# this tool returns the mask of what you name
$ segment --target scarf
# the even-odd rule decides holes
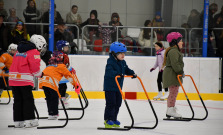
[[[161,51],[165,50],[162,48],[160,49],[156,52],[156,55],[161,55]]]
[[[70,13],[71,13],[71,19],[77,21],[78,17],[78,16],[77,12],[76,14],[73,14],[72,10]]]

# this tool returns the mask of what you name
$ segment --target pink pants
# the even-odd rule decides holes
[[[175,105],[176,99],[178,94],[179,88],[179,86],[170,86],[169,89],[169,94],[167,102],[167,107],[174,107]]]

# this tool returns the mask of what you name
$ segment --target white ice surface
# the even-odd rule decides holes
[[[149,129],[145,130],[139,129],[132,129],[129,131],[115,131],[97,130],[97,127],[103,127],[103,119],[104,113],[105,101],[100,99],[90,99],[88,108],[85,111],[84,117],[80,120],[70,120],[65,128],[52,129],[22,128],[8,128],[8,124],[9,125],[13,124],[13,101],[8,105],[0,105],[0,135],[223,135],[223,101],[204,101],[209,113],[207,119],[203,121],[196,121],[194,120],[189,122],[175,121],[164,121],[163,118],[165,117],[166,107],[166,101],[152,101],[152,105],[153,105],[159,120],[158,125],[155,129]],[[152,127],[155,123],[155,118],[152,112],[148,101],[144,100],[126,100],[129,106],[134,118],[136,126],[147,126]],[[131,120],[126,107],[125,103],[123,101],[118,118],[121,123],[121,126],[127,126],[131,124]],[[186,100],[182,101],[177,101],[176,106],[178,107],[178,111],[185,117],[191,117],[191,111]],[[47,116],[47,111],[46,104],[44,99],[36,99],[35,103],[41,118]],[[190,101],[193,107],[195,112],[195,117],[204,118],[205,112],[200,101]],[[44,120],[43,119],[39,120],[39,126],[63,125],[66,121],[50,120]],[[71,109],[68,113],[69,117],[75,118],[76,117],[80,117],[82,111],[71,111]],[[69,102],[71,107],[78,107],[81,105],[77,99],[70,99]],[[61,109],[60,114],[60,118],[64,118],[65,116],[63,111]],[[1,102],[6,102],[8,99],[1,99]]]

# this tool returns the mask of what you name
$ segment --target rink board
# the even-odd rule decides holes
[[[200,93],[201,96],[203,100],[210,100],[223,101],[223,94],[219,93],[216,94],[212,93]],[[105,98],[104,93],[103,91],[85,91],[85,93],[88,99],[103,99]],[[125,94],[127,99],[134,99],[134,98],[131,97],[135,97],[135,99],[141,99],[145,99],[146,101],[146,97],[144,92],[133,92],[129,95],[134,95],[135,93],[135,96],[130,96]],[[43,91],[33,91],[34,97],[35,98],[45,98],[45,95]],[[197,93],[187,93],[189,99],[192,100],[200,100]],[[178,100],[186,100],[184,93],[179,93],[177,99]],[[149,92],[148,95],[151,100],[157,95],[157,92]],[[71,98],[77,98],[77,94],[73,91],[67,91],[71,96]],[[4,91],[2,95],[2,98],[7,98],[8,96],[6,91]],[[12,95],[12,93],[10,90],[10,94]]]

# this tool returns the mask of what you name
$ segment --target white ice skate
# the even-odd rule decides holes
[[[14,121],[15,127],[16,128],[24,128],[25,126],[24,121],[16,121],[15,123]]]
[[[161,98],[163,96],[162,92],[159,92],[158,95],[153,98],[153,100],[157,100]]]
[[[176,107],[167,107],[166,117],[169,118],[171,117],[176,118],[180,118],[183,116],[179,114],[176,112]]]
[[[161,98],[160,96],[160,100],[164,100],[168,98],[169,94],[169,92],[165,92],[165,93]]]
[[[67,93],[65,94],[66,100],[67,103],[70,98],[72,96]]]
[[[36,119],[32,119],[34,120],[26,120],[25,123],[25,128],[29,128],[36,127],[39,125],[38,122],[38,120]]]
[[[48,120],[57,120],[58,116],[59,118],[59,113],[58,115],[50,115],[48,116]]]
[[[66,99],[66,97],[63,97],[61,98],[64,104],[65,108],[68,108],[69,104]],[[58,109],[63,109],[62,103],[61,103],[59,99],[59,102]]]

